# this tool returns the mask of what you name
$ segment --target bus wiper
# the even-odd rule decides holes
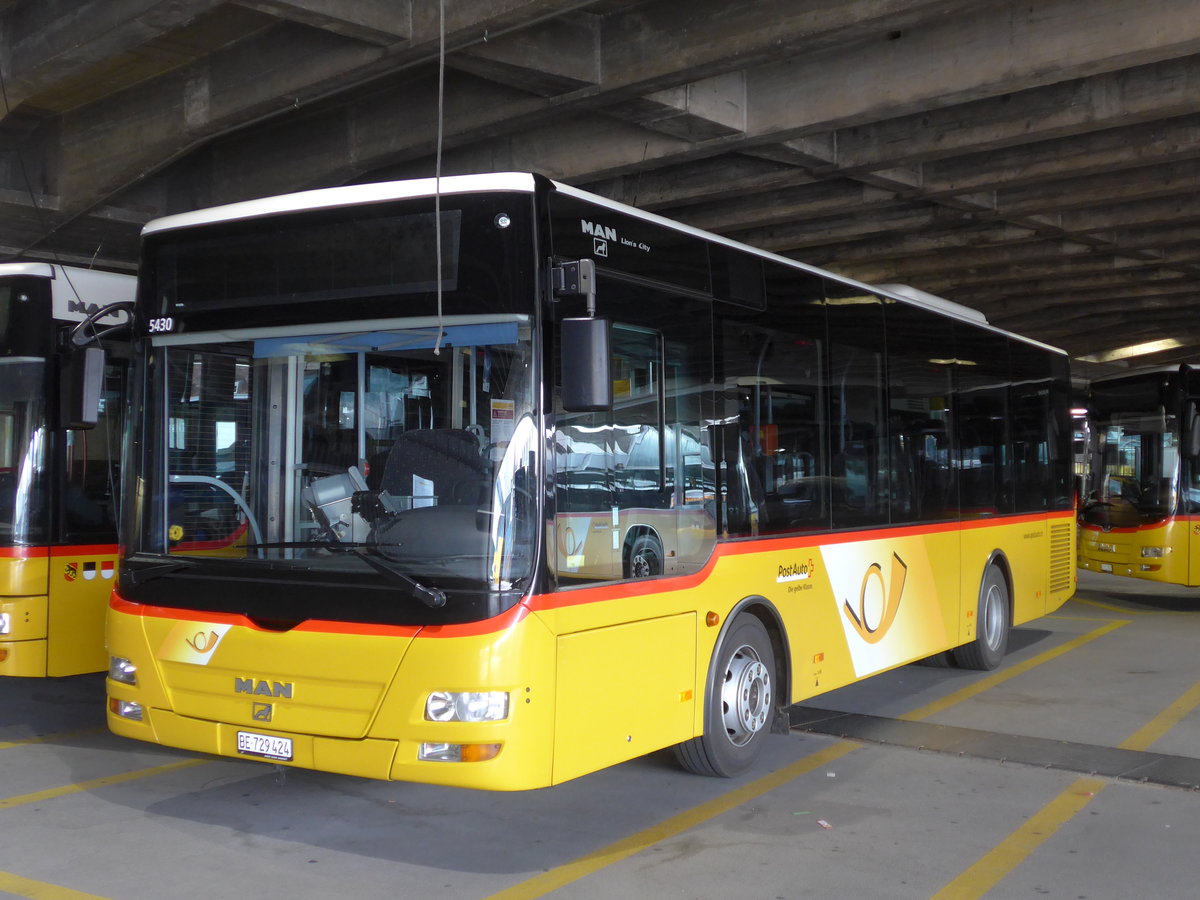
[[[407,587],[414,598],[430,608],[440,608],[446,604],[447,598],[442,590],[424,585],[402,571],[390,560],[380,552],[377,545],[358,542],[348,542],[330,539],[296,541],[250,544],[247,549],[310,548],[318,548],[337,553],[350,553],[360,558],[372,568],[379,572],[395,583],[399,583]]]
[[[346,549],[360,558],[374,569],[392,580],[403,584],[409,587],[414,597],[429,608],[442,608],[448,602],[445,593],[439,589],[422,584],[396,567],[393,562],[381,554],[376,545],[362,544],[351,544]]]
[[[122,581],[130,586],[135,587],[148,581],[170,574],[195,567],[198,563],[192,560],[176,559],[169,559],[161,562],[140,566],[136,568],[126,567],[123,576]]]

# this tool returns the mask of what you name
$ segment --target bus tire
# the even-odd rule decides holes
[[[982,670],[991,670],[999,665],[1007,650],[1011,607],[1008,584],[1000,567],[993,563],[988,565],[981,583],[976,613],[976,636],[973,641],[954,649],[954,658],[959,667]]]
[[[717,649],[710,670],[703,735],[674,746],[675,755],[682,767],[696,774],[728,778],[745,770],[755,762],[769,733],[776,706],[775,688],[776,672],[772,641],[763,623],[753,615],[743,613],[735,619]]]
[[[663,571],[663,552],[661,544],[653,534],[643,533],[636,537],[631,546],[626,567],[625,578],[643,578],[661,575]]]

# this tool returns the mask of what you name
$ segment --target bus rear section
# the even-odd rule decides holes
[[[81,421],[75,406],[86,399],[74,388],[76,375],[82,385],[81,351],[69,337],[88,327],[83,321],[112,304],[132,304],[136,280],[131,276],[39,263],[0,264],[0,350],[0,576],[0,675],[33,677],[64,676],[105,670],[104,617],[117,563],[118,475],[125,406],[128,340],[115,334],[104,339],[106,355],[93,374],[99,377],[88,421]],[[127,321],[127,313],[115,311],[97,318],[94,326],[102,331]],[[94,345],[88,330],[85,342]]]

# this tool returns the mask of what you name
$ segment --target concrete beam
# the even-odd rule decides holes
[[[544,97],[566,93],[599,83],[601,79],[600,60],[600,20],[594,15],[576,13],[559,17],[493,38],[487,38],[454,54],[446,63],[454,68]]]
[[[876,188],[848,180],[834,180],[792,188],[786,188],[675,211],[674,215],[695,227],[727,233],[780,224],[801,222],[851,212],[859,219],[870,217],[877,208],[887,209],[894,208],[896,200],[895,192]]]
[[[374,77],[382,71],[394,72],[435,56],[439,45],[437,11],[425,4],[413,12],[412,41],[399,48],[381,48],[288,22],[155,80],[64,116],[62,198],[67,215],[77,215],[214,137],[267,118],[285,116],[307,104]],[[449,50],[483,40],[490,29],[495,35],[587,4],[587,0],[464,0],[447,9],[446,43]],[[353,148],[343,145],[344,155]]]
[[[664,210],[668,215],[675,216],[699,201],[712,202],[738,197],[748,192],[761,192],[795,187],[815,181],[791,166],[739,155],[731,155],[715,159],[707,159],[584,184],[579,186],[600,195],[649,210]]]
[[[0,60],[9,108],[15,110],[28,100],[64,81],[78,77],[92,68],[185,25],[218,6],[219,0],[52,0],[21,0],[0,11]]]
[[[608,113],[651,130],[691,141],[699,141],[740,134],[745,130],[747,107],[745,72],[731,72],[648,94],[641,98],[608,109]]]
[[[1126,128],[1120,128],[1030,144],[1023,146],[923,164],[925,194],[931,196],[1048,183],[1075,176],[1085,176],[1197,158],[1200,154],[1200,116],[1192,115]]]
[[[349,37],[384,46],[408,40],[412,37],[412,0],[236,0],[239,4],[292,21],[299,22]]]

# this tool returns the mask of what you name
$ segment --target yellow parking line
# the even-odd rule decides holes
[[[1173,615],[1188,614],[1190,611],[1182,610],[1177,611],[1169,610],[1135,609],[1083,598],[1076,596],[1071,601],[1097,608],[1127,615],[1149,616],[1160,615]]]
[[[11,873],[0,871],[0,891],[33,900],[106,900],[99,896],[48,883],[27,878]]]
[[[1148,723],[1119,745],[1119,749],[1138,750],[1146,750],[1200,704],[1200,683],[1197,683]]]
[[[492,895],[488,900],[528,900],[539,897],[640,852],[779,787],[800,776],[844,756],[861,746],[850,742],[839,742],[746,785],[708,801],[583,857]]]
[[[57,733],[12,741],[0,741],[0,750],[29,745],[73,738],[79,736],[102,733],[108,731],[104,726]]]
[[[1106,782],[1092,778],[1080,778],[1009,836],[931,898],[931,900],[974,900],[985,894],[1030,855],[1046,840],[1089,803],[1093,796],[1105,786]]]
[[[981,679],[941,699],[899,716],[900,720],[917,721],[925,719],[961,702],[989,690],[995,686],[1080,647],[1123,626],[1130,624],[1132,620],[1109,620],[1104,624],[1057,647]]]
[[[491,896],[488,900],[528,900],[539,897],[647,849],[675,835],[682,833],[852,751],[861,745],[844,740],[734,791],[716,798],[658,824]],[[982,680],[947,697],[900,717],[912,721],[918,721],[1066,653],[1131,622],[1131,620],[1104,620],[1104,624],[1055,648]]]
[[[27,804],[131,781],[198,765],[207,764],[211,760],[201,759],[187,759],[180,761],[120,774],[93,779],[86,781],[0,800],[0,810],[7,809]]]
[[[33,900],[105,900],[105,898],[64,887],[34,880],[6,872],[0,871],[0,891]]]
[[[987,893],[1093,799],[1109,782],[1093,778],[1082,778],[1077,780],[1008,837],[933,896],[932,900],[976,900]],[[1123,749],[1144,750],[1200,704],[1200,683],[1197,683],[1119,746]]]

